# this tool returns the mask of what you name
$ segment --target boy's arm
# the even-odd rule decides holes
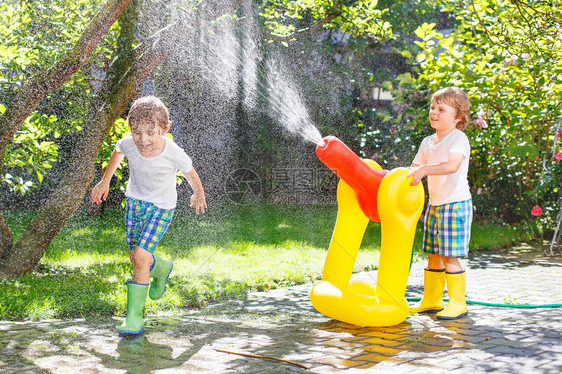
[[[418,184],[424,176],[431,175],[445,175],[454,173],[458,170],[464,158],[463,154],[454,152],[456,153],[450,153],[448,161],[443,162],[435,164],[431,164],[419,166],[416,164],[412,164],[412,170],[409,174],[407,178],[412,177],[412,180],[410,184],[414,186]]]
[[[101,204],[102,200],[106,200],[109,190],[109,185],[112,177],[124,157],[124,153],[113,151],[103,176],[100,182],[92,189],[91,194],[92,202],[96,204]]]
[[[190,186],[194,192],[190,199],[190,206],[196,208],[196,214],[198,214],[201,209],[201,213],[205,213],[205,210],[207,207],[204,190],[200,179],[197,173],[193,167],[190,172],[186,173],[182,173]]]

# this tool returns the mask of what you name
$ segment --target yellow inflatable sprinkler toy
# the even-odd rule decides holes
[[[317,146],[316,153],[320,160],[340,177],[337,192],[338,212],[335,226],[325,262],[322,280],[314,285],[310,293],[311,303],[320,313],[343,322],[364,326],[389,326],[398,324],[404,321],[408,315],[409,309],[405,296],[416,226],[424,206],[424,191],[422,185],[411,186],[407,168],[398,168],[391,171],[382,170],[376,162],[360,158],[337,137],[329,136],[324,138],[324,144]],[[360,245],[369,220],[381,222],[381,249],[376,283],[350,279]]]

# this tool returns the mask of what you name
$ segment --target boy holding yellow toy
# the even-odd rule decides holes
[[[436,318],[448,320],[461,318],[468,314],[465,298],[465,273],[457,257],[468,256],[473,209],[467,176],[470,156],[470,143],[463,131],[469,123],[470,101],[468,97],[460,88],[448,87],[435,92],[432,97],[429,118],[431,127],[435,129],[435,134],[427,137],[423,140],[415,157],[409,175],[412,179],[411,184],[416,186],[426,175],[430,200],[424,220],[423,251],[428,253],[428,265],[424,272],[424,294],[420,303],[411,310],[422,313],[436,313]],[[450,301],[444,309],[443,294],[446,282]]]

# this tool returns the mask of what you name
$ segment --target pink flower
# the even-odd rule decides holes
[[[556,133],[556,139],[560,138],[562,135],[562,131],[560,131]]]
[[[507,58],[503,60],[503,64],[506,65],[515,65],[516,62],[518,58],[518,56],[514,55],[512,55],[511,58]]]
[[[541,215],[543,211],[542,210],[539,206],[536,205],[532,208],[531,213],[534,217]]]
[[[558,152],[560,153],[556,153],[555,156],[556,161],[562,161],[562,153]]]
[[[473,120],[473,122],[474,124],[482,129],[488,128],[488,124],[487,123],[484,119],[480,118]]]
[[[490,118],[491,117],[491,113],[489,111],[485,111],[482,109],[481,109],[477,112],[477,116],[479,119],[483,119],[485,120]]]
[[[477,195],[480,195],[482,192],[483,190],[480,186],[477,190]]]

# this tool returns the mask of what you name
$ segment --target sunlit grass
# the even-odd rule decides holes
[[[307,207],[269,205],[238,206],[213,207],[207,214],[197,216],[185,208],[178,208],[173,222],[157,250],[158,255],[174,260],[174,268],[166,294],[157,302],[147,299],[146,313],[170,313],[195,307],[202,307],[209,303],[244,297],[249,290],[266,290],[314,281],[320,278],[338,209],[333,206]],[[77,316],[124,315],[126,306],[126,284],[133,274],[126,247],[123,212],[119,207],[108,208],[100,217],[90,217],[83,211],[79,211],[48,249],[36,271],[14,280],[0,280],[0,319],[39,319]],[[474,223],[471,248],[497,248],[525,237],[525,227],[496,226]],[[356,261],[355,271],[375,269],[378,263],[380,240],[380,224],[370,223]],[[6,211],[6,217],[16,236],[20,236],[33,214],[28,211]],[[414,245],[414,260],[425,259],[420,251],[422,227],[420,223]]]
[[[533,240],[533,228],[529,225],[525,224],[513,225],[496,225],[488,223],[476,222],[473,225],[471,233],[471,249],[486,250],[497,249],[517,242]]]

